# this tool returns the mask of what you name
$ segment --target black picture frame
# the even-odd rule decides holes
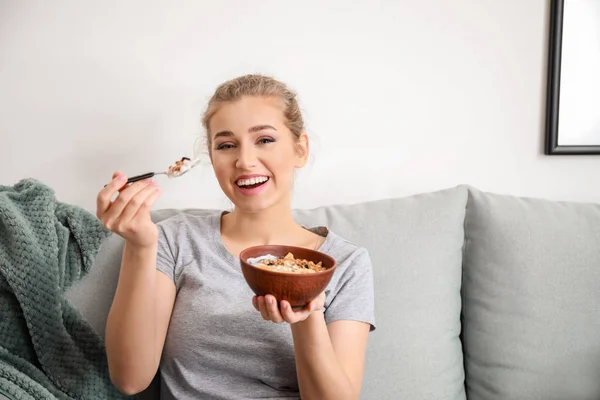
[[[600,154],[600,145],[559,145],[559,118],[560,96],[561,70],[562,47],[564,12],[564,3],[570,0],[551,0],[548,42],[548,58],[546,106],[546,133],[545,137],[546,141],[545,152],[546,155],[595,155]]]

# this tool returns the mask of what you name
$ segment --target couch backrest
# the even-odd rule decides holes
[[[368,249],[372,258],[374,269],[377,330],[371,333],[368,350],[362,395],[364,399],[434,399],[465,400],[463,360],[460,339],[460,294],[464,215],[468,190],[463,186],[427,194],[358,204],[321,207],[313,210],[294,210],[297,221],[305,226],[326,225],[339,235]],[[119,236],[112,236],[102,246],[95,265],[89,275],[71,289],[67,295],[93,326],[103,335],[107,316],[116,286],[123,243]],[[204,210],[160,210],[152,214],[156,222],[180,212],[199,214],[209,212]],[[156,382],[145,394],[144,399],[156,398]]]
[[[560,399],[579,400],[600,398],[600,204],[561,202],[484,193],[472,187],[461,186],[456,188],[401,198],[356,204],[295,211],[296,220],[307,226],[325,224],[337,233],[369,249],[374,264],[377,329],[370,336],[362,399],[465,399],[465,383],[469,400],[521,399]],[[118,236],[112,236],[104,243],[90,274],[72,288],[67,295],[102,336],[116,285],[123,242]],[[181,212],[204,214],[206,210],[162,210],[152,213],[156,221]],[[157,381],[141,398],[157,399]]]
[[[465,224],[466,242],[464,257],[462,294],[463,308],[463,338],[468,400],[534,399],[555,400],[600,399],[600,204],[562,202],[485,193],[470,187]]]

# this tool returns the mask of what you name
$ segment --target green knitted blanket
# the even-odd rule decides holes
[[[117,399],[128,398],[119,393],[109,380],[105,349],[101,338],[62,295],[75,282],[88,273],[102,241],[108,234],[94,215],[78,207],[58,202],[52,189],[33,179],[25,179],[12,186],[0,186],[0,393],[12,399]]]

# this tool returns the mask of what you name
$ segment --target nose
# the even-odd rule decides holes
[[[257,165],[257,158],[253,146],[241,145],[239,147],[238,157],[236,161],[236,167],[240,169],[251,169]]]

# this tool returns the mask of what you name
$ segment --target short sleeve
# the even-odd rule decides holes
[[[158,241],[157,252],[156,267],[157,269],[171,278],[171,280],[175,281],[175,268],[176,264],[174,252],[171,244],[166,234],[164,227],[160,223],[157,224],[158,230]]]
[[[328,295],[332,298],[326,302],[326,307],[324,312],[326,323],[328,323],[339,320],[350,320],[368,323],[371,325],[370,332],[376,329],[375,319],[373,270],[371,260],[368,251],[363,248],[358,248],[352,255],[339,266],[343,268],[343,273]]]

